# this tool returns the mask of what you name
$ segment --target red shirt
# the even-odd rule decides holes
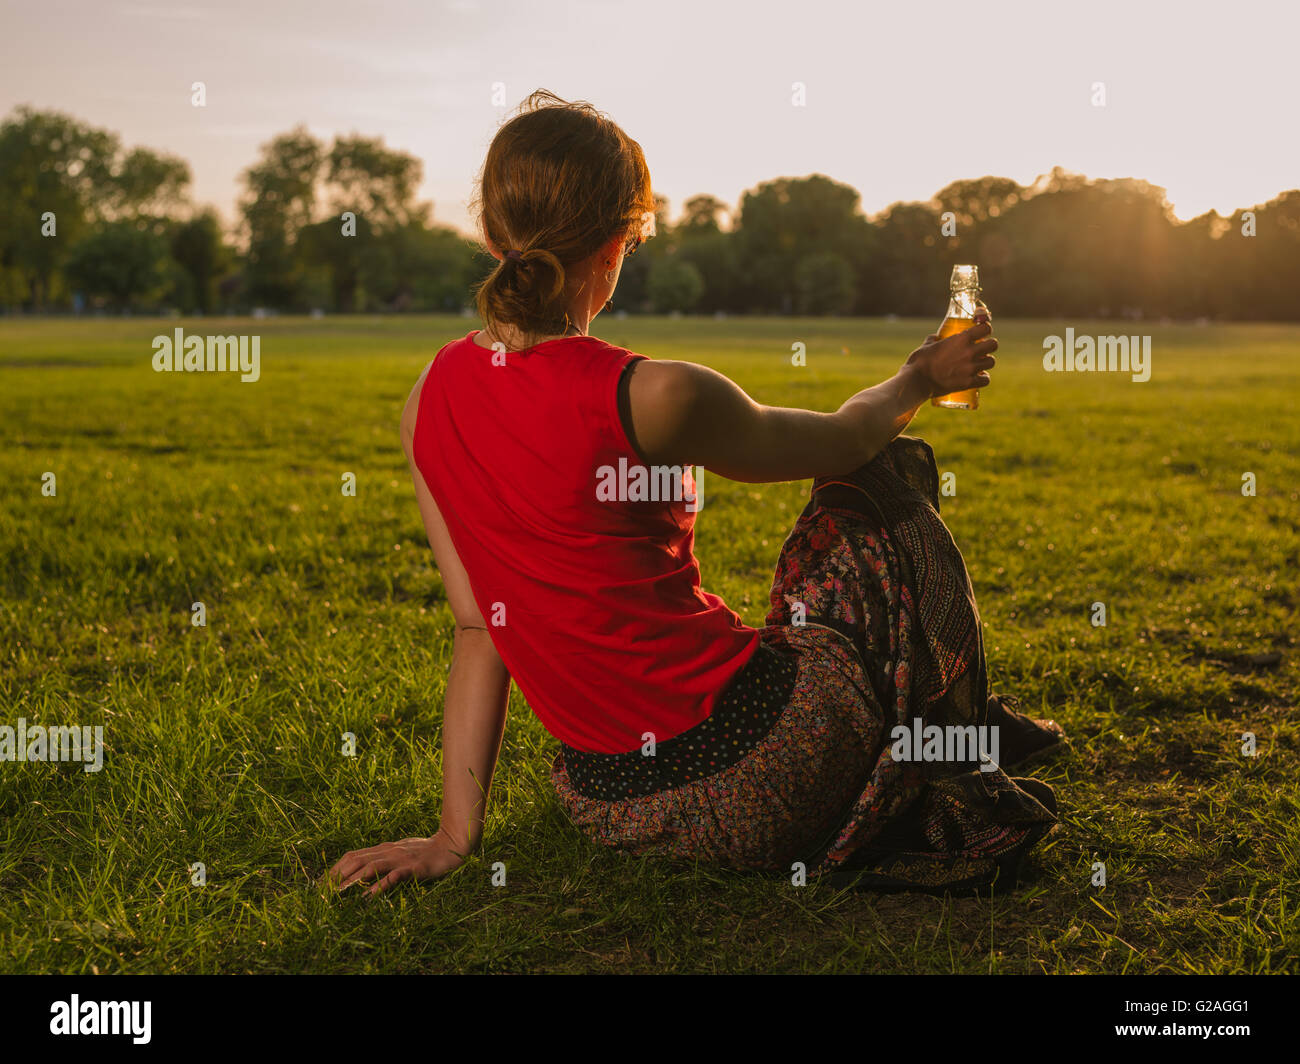
[[[620,375],[632,360],[646,357],[591,337],[566,337],[500,356],[474,342],[474,332],[441,348],[430,368],[420,396],[414,439],[415,462],[444,519],[496,649],[538,718],[551,734],[576,750],[622,754],[641,747],[646,731],[662,742],[705,720],[726,684],[757,650],[759,636],[719,599],[703,591],[693,548],[692,480],[687,470],[676,492],[666,491],[662,477],[649,496],[637,489],[647,472],[622,429],[617,400]]]

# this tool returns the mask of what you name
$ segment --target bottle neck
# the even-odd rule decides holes
[[[980,289],[976,287],[951,289],[949,316],[964,318],[973,318],[977,310],[979,299]]]

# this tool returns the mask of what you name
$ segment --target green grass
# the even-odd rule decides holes
[[[1030,885],[998,900],[862,894],[627,858],[588,843],[567,823],[546,778],[554,744],[515,691],[483,854],[443,881],[372,899],[324,894],[313,881],[348,849],[435,830],[440,805],[439,734],[452,619],[420,525],[396,430],[412,381],[442,343],[474,325],[458,317],[184,322],[189,331],[261,334],[262,381],[151,372],[151,338],[178,323],[150,320],[0,321],[0,418],[3,422],[0,601],[0,723],[103,725],[105,767],[0,763],[0,970],[15,972],[587,971],[1296,972],[1300,863],[1296,631],[1300,420],[1293,409],[1300,328],[1153,326],[1153,379],[1042,372],[1041,337],[1066,323],[999,321],[1000,366],[977,414],[924,409],[909,431],[927,437],[958,488],[942,510],[965,554],[982,608],[992,683],[1067,726],[1076,753],[1041,775],[1057,788],[1063,823],[1032,859]],[[599,335],[651,355],[708,362],[765,402],[827,409],[892,372],[933,321],[601,319]],[[752,624],[762,623],[772,566],[807,484],[749,486],[708,477],[696,543],[705,581]],[[357,735],[359,757],[341,757],[341,733]],[[1258,757],[1240,756],[1242,732],[1258,736]],[[191,886],[188,865],[204,861],[208,885]],[[190,625],[192,602],[206,603],[208,627]],[[1107,886],[1090,885],[1092,861],[1106,862]],[[341,496],[342,473],[358,475],[357,498]],[[1107,627],[1089,623],[1093,601],[1107,604]],[[57,473],[57,497],[41,496],[43,472]],[[792,343],[807,344],[808,366],[791,366]],[[1241,496],[1244,471],[1258,475],[1258,496]],[[490,886],[495,861],[507,864],[507,886]],[[1072,321],[1078,333],[1118,329]]]

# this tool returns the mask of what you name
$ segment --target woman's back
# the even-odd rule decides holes
[[[646,476],[619,419],[618,388],[622,371],[641,356],[586,335],[552,340],[525,351],[499,354],[475,342],[473,333],[442,348],[430,369],[421,394],[414,438],[414,459],[446,523],[498,652],[542,723],[559,739],[578,750],[615,753],[637,749],[648,731],[662,742],[707,718],[717,696],[758,647],[758,637],[718,597],[702,592],[694,549],[690,475]]]

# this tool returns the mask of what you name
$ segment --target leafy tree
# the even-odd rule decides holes
[[[0,126],[0,302],[27,303],[38,309],[67,295],[62,271],[80,240],[100,223],[116,219],[139,219],[155,227],[160,215],[181,205],[191,176],[186,162],[139,147],[125,152],[117,135],[56,112],[44,112],[22,107]],[[111,234],[98,240],[93,247],[103,249],[105,240],[125,241],[120,235]],[[86,269],[87,257],[81,256],[81,269]]]
[[[978,179],[954,181],[935,195],[932,204],[939,213],[952,212],[955,216],[960,237],[962,229],[973,228],[976,224],[998,217],[1024,198],[1027,190],[1010,178],[987,176]]]
[[[730,233],[699,228],[692,230],[679,230],[681,235],[676,255],[679,260],[694,267],[702,279],[704,288],[695,309],[705,312],[728,311],[744,304],[748,281],[738,261],[736,237]]]
[[[941,314],[952,264],[976,262],[994,310],[1010,315],[1165,315],[1300,320],[1293,279],[1300,274],[1300,189],[1225,218],[1212,213],[1182,224],[1173,217],[1163,189],[1135,179],[1093,180],[1057,167],[1026,186],[997,175],[953,181],[926,203],[896,203],[871,220],[861,215],[857,191],[820,174],[768,181],[745,193],[735,214],[710,194],[687,199],[679,223],[670,226],[666,199],[656,196],[656,237],[624,264],[617,303],[635,309],[827,314]],[[326,146],[301,126],[268,142],[244,174],[239,255],[225,245],[220,222],[212,210],[196,211],[186,199],[191,176],[184,160],[143,147],[125,149],[116,135],[63,114],[22,107],[0,122],[0,306],[36,309],[68,305],[75,288],[106,304],[126,308],[164,301],[183,310],[204,312],[247,301],[292,310],[320,306],[340,310],[456,309],[493,263],[464,238],[432,223],[432,205],[415,199],[422,171],[419,159],[358,133],[339,137]],[[940,221],[947,210],[957,217],[956,235],[943,234]],[[344,210],[355,214],[348,236],[341,230]]]
[[[375,228],[367,215],[361,214],[354,220],[355,236],[344,236],[341,219],[337,215],[301,228],[294,249],[295,257],[304,271],[312,274],[314,279],[309,301],[312,305],[345,312],[358,310],[362,291],[362,264],[368,250],[373,262],[374,252]]]
[[[674,228],[677,234],[684,239],[701,236],[712,236],[722,231],[718,219],[720,215],[728,214],[728,207],[712,195],[698,195],[686,201],[683,210],[683,216]]]
[[[876,250],[867,266],[866,287],[867,295],[866,308],[869,313],[891,313],[904,315],[941,316],[945,307],[948,281],[951,271],[950,252],[942,238],[940,217],[930,204],[902,203],[892,205],[875,221]]]
[[[69,255],[65,270],[71,283],[92,298],[102,298],[114,309],[126,309],[135,303],[148,301],[159,295],[167,278],[169,251],[165,239],[151,229],[126,220],[104,222],[94,232],[79,240]]]
[[[249,297],[256,302],[274,306],[293,306],[297,302],[302,276],[301,264],[294,256],[294,244],[300,230],[312,223],[316,197],[316,188],[324,157],[322,145],[302,126],[263,145],[260,160],[244,172],[246,191],[241,203],[245,234],[248,242],[246,257],[246,284]]]
[[[179,158],[158,154],[146,148],[135,148],[116,162],[102,192],[93,207],[99,216],[118,218],[127,217],[162,216],[179,211],[185,204],[186,190],[192,180],[188,164]]]
[[[815,252],[801,258],[796,266],[794,281],[797,294],[797,306],[799,314],[839,316],[848,313],[854,305],[856,293],[856,280],[852,266],[844,257],[833,252]]]
[[[704,280],[695,266],[676,257],[663,257],[654,263],[649,274],[648,293],[655,312],[683,312],[691,310],[698,302],[704,290]]]
[[[347,209],[364,216],[380,229],[417,222],[428,224],[431,207],[428,203],[417,204],[413,197],[422,179],[423,169],[420,161],[407,153],[386,149],[381,138],[353,136],[337,137],[328,155],[327,173],[332,209],[337,216]]]
[[[60,269],[71,247],[92,222],[94,205],[111,185],[113,161],[121,149],[115,136],[56,112],[39,112],[22,106],[0,126],[0,269],[6,302],[22,302],[40,309],[60,295]],[[53,215],[54,236],[42,235],[47,215]]]
[[[175,267],[171,301],[185,311],[198,311],[204,314],[211,314],[218,306],[218,283],[230,266],[230,253],[224,242],[220,223],[214,211],[207,209],[186,220],[173,223],[169,235],[169,251]]]
[[[1247,225],[1244,211],[1236,212],[1221,239],[1222,261],[1225,268],[1221,290],[1234,309],[1235,316],[1252,319],[1281,320],[1300,320],[1300,303],[1295,294],[1300,272],[1300,190],[1290,190],[1250,210],[1254,217],[1255,236],[1245,236],[1243,230]]]
[[[747,309],[786,313],[794,311],[797,295],[795,276],[797,264],[806,256],[820,252],[836,252],[851,265],[866,238],[868,223],[858,210],[858,191],[819,174],[800,179],[784,178],[763,184],[743,196],[736,230],[736,251],[748,280]]]

